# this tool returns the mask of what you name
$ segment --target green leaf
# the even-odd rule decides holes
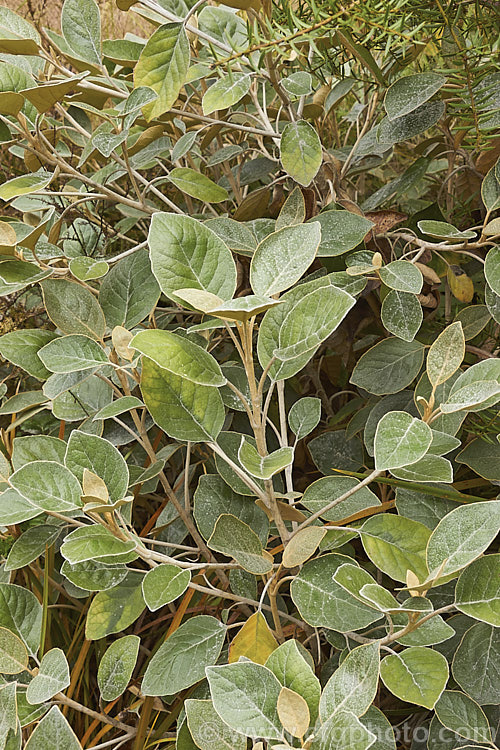
[[[455,606],[462,612],[474,618],[490,624],[496,627],[500,627],[500,554],[491,554],[479,558],[470,564],[461,574],[457,583],[455,594]]]
[[[298,71],[282,79],[280,83],[284,90],[293,97],[297,97],[304,96],[311,93],[313,89],[312,78],[311,74],[304,71]]]
[[[318,716],[321,691],[321,685],[308,660],[310,656],[299,641],[290,638],[272,652],[264,665],[272,671],[282,685],[302,696],[308,705],[312,725],[316,720]]]
[[[232,320],[245,321],[258,314],[279,304],[281,300],[275,300],[269,297],[265,297],[258,295],[249,295],[234,299],[228,302],[222,302],[205,311],[215,316],[225,319]]]
[[[184,703],[189,730],[193,739],[200,750],[246,750],[247,744],[246,737],[230,728],[220,717],[213,707],[212,701],[188,699]]]
[[[397,260],[381,267],[378,271],[380,278],[386,286],[394,290],[415,294],[420,294],[423,284],[423,279],[421,271],[412,263],[408,261]]]
[[[61,555],[72,565],[97,558],[105,562],[107,557],[113,557],[132,552],[138,544],[133,540],[125,541],[114,536],[108,529],[100,525],[96,524],[77,528],[66,536],[60,550]]]
[[[455,680],[466,693],[481,706],[488,705],[498,705],[500,701],[500,683],[498,679],[500,668],[500,641],[498,637],[498,630],[485,623],[478,622],[465,633],[455,653],[452,664],[452,673]]]
[[[489,171],[483,180],[481,187],[481,197],[486,208],[490,213],[500,207],[500,179],[499,179],[496,167],[494,166]]]
[[[276,221],[275,230],[277,231],[283,228],[303,223],[306,216],[306,210],[304,197],[301,188],[296,186],[288,196],[280,210],[279,216]]]
[[[26,697],[29,704],[34,705],[47,701],[61,691],[68,687],[70,683],[70,676],[69,667],[64,652],[59,648],[54,648],[43,655],[37,675],[32,679],[27,688]]]
[[[38,356],[47,369],[52,372],[67,373],[99,367],[109,362],[103,349],[95,340],[80,334],[73,334],[54,339],[39,350]]]
[[[426,546],[432,532],[422,524],[403,517],[391,514],[380,514],[367,519],[361,529],[361,539],[366,553],[372,562],[385,573],[395,580],[405,582],[407,571],[411,570],[418,578],[420,582],[427,579],[427,568],[425,558]]]
[[[318,512],[349,491],[357,487],[359,481],[351,477],[335,475],[318,479],[307,487],[301,499],[300,503],[313,513]],[[337,522],[368,508],[377,507],[380,503],[378,497],[367,487],[362,487],[337,505],[321,515],[327,521]]]
[[[205,225],[189,216],[157,212],[152,217],[148,240],[151,254],[152,269],[161,289],[168,297],[181,304],[180,298],[176,297],[175,291],[187,288],[202,290],[218,296],[223,300],[231,299],[236,289],[236,269],[230,250],[218,236]]]
[[[205,175],[190,168],[176,167],[169,172],[168,178],[178,189],[196,199],[210,203],[217,203],[228,199],[229,195],[226,189],[218,185]]]
[[[61,574],[65,576],[69,581],[79,588],[90,591],[98,591],[112,588],[120,583],[126,576],[128,571],[124,564],[117,563],[107,564],[94,560],[89,560],[73,564],[66,560],[61,567]]]
[[[432,709],[435,705],[444,689],[449,677],[448,663],[443,655],[431,649],[422,647],[411,647],[399,654],[390,654],[383,659],[380,665],[380,671],[381,679],[389,690],[397,697],[404,701]]]
[[[26,646],[20,638],[8,629],[0,626],[0,674],[5,675],[14,675],[25,671],[28,664],[28,654]]]
[[[327,210],[312,219],[321,225],[321,241],[317,252],[318,257],[333,257],[341,255],[357,247],[363,240],[374,225],[371,221],[357,214],[344,210]]]
[[[495,381],[476,381],[457,390],[450,394],[446,402],[440,405],[441,412],[446,414],[478,407],[482,405],[487,401],[490,402],[495,396],[497,401],[500,400],[500,384]]]
[[[17,732],[18,726],[18,712],[16,698],[16,682],[11,682],[5,684],[0,687],[0,738],[4,740],[7,733],[11,730]]]
[[[224,722],[237,732],[247,735],[269,739],[282,739],[283,729],[277,713],[277,702],[282,686],[271,670],[261,665],[250,662],[240,662],[221,666],[207,667],[206,672],[214,708]]]
[[[25,261],[15,260],[4,260],[0,261],[0,281],[4,283],[6,292],[17,292],[32,284],[45,278],[50,275],[50,270],[40,270],[37,265]]]
[[[61,20],[61,28],[65,41],[76,56],[87,62],[100,66],[101,62],[101,22],[99,9],[94,0],[65,0],[62,11]]]
[[[81,256],[71,259],[69,265],[72,275],[79,280],[83,281],[87,281],[103,277],[109,271],[109,266],[107,262],[102,260],[98,260],[85,256]]]
[[[221,651],[226,632],[225,626],[213,616],[199,615],[188,620],[175,631],[160,647],[150,660],[142,682],[141,691],[144,695],[158,696],[163,695],[174,695],[205,678],[205,668],[214,664],[217,660]]]
[[[291,583],[291,597],[304,620],[314,627],[324,627],[341,632],[346,632],[363,628],[379,619],[381,613],[375,612],[373,608],[358,601],[333,580],[333,575],[339,566],[347,562],[352,562],[352,558],[336,554],[327,554],[316,559],[306,562],[299,573]]]
[[[190,59],[189,41],[182,23],[170,23],[159,27],[149,39],[144,48],[134,69],[134,88],[144,86],[149,87],[158,94],[158,98],[142,108],[148,122],[164,113],[174,104],[185,81]]]
[[[3,183],[0,187],[0,200],[8,201],[19,196],[38,192],[48,186],[52,179],[53,175],[45,171],[41,171],[16,177]]]
[[[144,357],[141,378],[141,389],[144,401],[155,422],[171,437],[180,440],[187,440],[195,442],[215,441],[223,425],[225,414],[222,399],[216,387],[198,385],[178,375],[175,375],[160,367],[150,359]]]
[[[407,115],[399,116],[394,119],[384,118],[377,128],[377,137],[379,142],[387,148],[391,145],[407,140],[429,129],[439,121],[445,112],[445,106],[443,101],[437,100],[438,101],[427,102],[421,105]]]
[[[245,523],[235,516],[226,513],[221,515],[215,525],[214,530],[208,542],[208,546],[212,549],[234,559],[246,570],[257,575],[263,575],[272,569],[272,556],[264,550],[256,533]]]
[[[25,329],[10,332],[0,337],[0,354],[4,358],[23,369],[31,375],[39,380],[44,380],[50,376],[50,372],[44,366],[38,356],[38,351],[49,342],[56,338],[56,334],[51,331],[46,331],[42,329]]]
[[[315,464],[322,474],[328,476],[337,475],[338,471],[358,471],[364,463],[362,443],[355,437],[348,438],[345,430],[336,430],[318,435],[308,443],[308,449]]]
[[[0,513],[0,525],[7,526],[17,524],[40,515],[41,511],[30,503],[13,489],[9,489],[1,494]]]
[[[361,645],[351,651],[326,684],[323,690],[320,703],[320,717],[324,723],[331,715],[339,711],[350,711],[356,716],[362,716],[373,702],[378,688],[379,672],[379,644],[375,642],[370,644]]]
[[[126,495],[129,481],[129,472],[126,462],[116,447],[107,440],[96,435],[90,435],[74,429],[69,438],[65,459],[66,466],[78,479],[82,484],[85,469],[95,474],[103,480],[109,492],[111,503],[121,499]]]
[[[452,451],[459,447],[461,444],[460,440],[444,432],[439,431],[432,429],[432,442],[428,453],[439,456],[443,455]]]
[[[281,471],[293,462],[294,450],[289,447],[283,447],[266,456],[261,456],[253,445],[242,437],[240,447],[238,453],[238,458],[241,464],[251,476],[265,480],[270,478]]]
[[[120,633],[130,626],[142,613],[145,607],[141,588],[142,574],[138,572],[129,572],[126,578],[116,587],[103,591],[98,592],[92,601],[87,614],[85,637],[90,640],[98,640],[113,633]]]
[[[47,399],[41,390],[31,391],[21,392],[13,396],[5,401],[0,408],[0,415],[18,414],[30,408],[47,402]]]
[[[491,313],[486,305],[471,305],[460,310],[455,317],[455,321],[463,323],[462,324],[464,335],[466,341],[475,338],[485,327],[488,323],[491,317]]]
[[[452,225],[446,222],[431,220],[425,220],[417,222],[417,225],[421,232],[439,239],[446,239],[454,241],[462,241],[475,238],[477,232],[470,230],[461,231]]]
[[[413,341],[421,326],[423,319],[423,314],[420,302],[415,294],[393,290],[391,289],[383,301],[381,312],[381,319],[384,326],[388,331],[399,338],[409,342]]]
[[[212,536],[217,519],[226,512],[238,518],[252,529],[258,537],[262,545],[266,547],[269,531],[269,523],[266,514],[254,502],[249,502],[247,498],[234,492],[221,476],[214,474],[205,474],[200,477],[197,488],[194,494],[194,507],[193,514],[197,525],[203,537],[207,540]],[[252,492],[244,485],[250,495]]]
[[[299,121],[287,124],[283,131],[280,144],[280,157],[283,168],[295,181],[304,186],[308,186],[316,175],[322,163],[322,145],[316,130],[304,119]]]
[[[102,340],[105,330],[105,319],[101,308],[91,292],[78,283],[60,279],[49,279],[41,283],[46,311],[53,323],[66,334],[84,334],[95,340]]]
[[[63,464],[66,450],[66,442],[57,438],[45,435],[30,435],[32,436],[19,437],[15,439],[12,457],[12,464],[15,470],[21,468],[24,464],[41,459],[54,461]]]
[[[434,388],[447,380],[455,373],[462,363],[465,352],[465,339],[461,323],[458,321],[446,327],[433,343],[430,348],[428,354],[426,367],[429,380]]]
[[[0,52],[27,55],[33,55],[38,54],[38,50],[41,41],[40,36],[34,26],[25,19],[7,7],[2,6],[0,10],[0,37],[2,46],[7,41],[6,47],[0,47]],[[27,42],[30,41],[36,43],[26,47],[22,47],[20,52],[17,45],[21,42]],[[12,45],[8,44],[11,40],[14,44]]]
[[[404,480],[423,483],[430,482],[442,482],[449,483],[453,482],[453,470],[452,465],[449,460],[437,455],[428,454],[412,465],[390,470],[394,477]]]
[[[371,706],[362,718],[363,726],[376,736],[374,744],[370,746],[370,750],[396,750],[396,742],[393,727],[384,714],[375,706]]]
[[[302,369],[312,357],[318,345],[335,330],[355,303],[355,299],[346,292],[330,285],[327,279],[302,284],[286,293],[281,299],[278,307],[268,310],[260,326],[257,347],[259,360],[263,368],[268,366],[272,358],[278,355],[281,360],[271,365],[269,376],[273,381],[290,378]]]
[[[304,397],[295,402],[290,409],[288,413],[288,423],[292,431],[295,435],[297,441],[304,438],[314,430],[319,423],[321,416],[321,399],[314,397]]]
[[[126,635],[113,642],[107,649],[103,655],[98,667],[97,679],[102,700],[107,701],[112,701],[122,695],[130,681],[137,659],[141,639],[135,635]]]
[[[254,492],[247,486],[231,467],[227,464],[225,460],[216,454],[215,457],[217,471],[223,479],[225,483],[231,487],[235,493],[245,496],[254,496]],[[225,431],[220,433],[217,441],[219,445],[230,459],[238,465],[238,451],[241,444],[242,434],[234,431],[228,432]],[[245,434],[245,439],[256,446],[255,439]],[[261,480],[255,479],[256,484],[264,490],[264,484]],[[234,515],[240,515],[235,513],[231,510]]]
[[[160,294],[160,290],[156,280],[152,273],[148,251],[144,249],[138,251],[116,263],[102,281],[99,293],[99,300],[109,328],[121,325],[130,330],[148,316],[155,307]]]
[[[244,223],[236,221],[228,217],[219,217],[207,220],[205,223],[228,247],[237,252],[242,254],[251,256],[255,250],[257,243],[256,238],[252,232]]]
[[[42,621],[42,606],[32,592],[25,588],[12,584],[0,583],[0,627],[5,628],[18,636],[26,645],[31,653],[36,653],[39,647]]]
[[[299,224],[283,228],[267,236],[258,246],[252,258],[250,269],[250,282],[255,294],[269,297],[285,290],[298,281],[314,260],[321,238],[321,229],[317,222],[309,224]]]
[[[496,295],[500,295],[500,246],[495,246],[489,250],[485,258],[484,271],[485,277],[488,284],[491,289]]]
[[[384,415],[378,424],[374,442],[375,464],[377,470],[393,469],[415,463],[425,455],[432,442],[432,429],[424,422],[403,411],[393,411]]]
[[[445,690],[442,694],[435,707],[436,714],[441,724],[453,732],[469,740],[476,742],[492,743],[491,731],[487,717],[479,705],[468,696],[458,691],[450,690]]]
[[[465,387],[479,382],[486,381],[495,382],[500,385],[500,359],[490,358],[485,360],[478,362],[470,367],[464,372],[463,371],[454,382],[450,390],[449,399],[458,391]],[[495,405],[499,397],[495,394],[475,407],[469,407],[469,411],[480,411]]]
[[[231,73],[230,75],[226,75],[209,87],[203,96],[202,105],[204,115],[208,115],[217,110],[223,110],[232,106],[238,102],[248,93],[250,86],[251,78],[248,74],[238,73]]]
[[[377,584],[367,571],[357,565],[346,563],[338,568],[333,576],[333,580],[349,593],[364,604],[369,604],[382,611],[389,611],[398,610],[400,605],[390,592]]]
[[[183,569],[171,564],[162,564],[148,571],[143,580],[142,587],[144,599],[148,608],[152,611],[156,611],[165,605],[173,601],[182,595],[188,587],[191,577],[189,570]]]
[[[333,286],[328,286],[316,290],[307,295],[295,305],[291,313],[284,322],[279,332],[279,346],[274,351],[274,356],[283,361],[294,360],[308,354],[311,356],[319,345],[323,341],[335,330],[355,303],[355,299],[346,292]]]
[[[384,106],[390,120],[409,114],[427,101],[438,92],[446,82],[446,78],[444,76],[431,72],[420,73],[403,77],[394,82],[387,90],[384,101]]]
[[[54,750],[55,746],[59,750],[81,750],[81,745],[68,722],[57,706],[53,706],[47,714],[42,719],[31,734],[29,739],[25,746],[25,750]]]
[[[395,393],[407,387],[418,374],[422,365],[424,354],[424,348],[422,344],[416,341],[406,342],[397,338],[389,338],[381,341],[367,351],[358,361],[352,373],[350,382],[373,394],[380,395]]]
[[[53,417],[70,422],[83,420],[93,415],[112,401],[113,393],[112,386],[95,375],[90,375],[82,381],[77,380],[75,385],[67,380],[61,388],[62,392],[55,396],[52,405]],[[75,374],[61,375],[56,374],[52,377],[62,379],[73,378]]]
[[[486,550],[497,535],[500,528],[500,500],[493,501],[477,502],[460,506],[449,513],[441,520],[429,539],[427,550],[427,563],[431,575],[439,570],[442,577],[455,572],[468,565]]]
[[[93,421],[109,419],[131,410],[143,407],[144,405],[142,401],[136,397],[132,396],[123,396],[104,407],[93,417]]]
[[[60,528],[53,525],[39,525],[27,529],[16,539],[11,547],[4,566],[4,570],[17,570],[29,564],[45,553],[46,547],[50,547],[60,534]]]
[[[321,725],[310,746],[310,750],[330,750],[334,747],[342,748],[342,750],[367,750],[372,747],[375,740],[375,735],[370,732],[359,720],[352,712],[342,710],[337,712]]]
[[[156,329],[152,330],[142,331],[135,335],[129,344],[130,348],[138,350],[146,357],[155,362],[159,367],[199,385],[212,386],[222,386],[227,382],[218,363],[212,355],[204,349],[183,336],[178,335],[169,331]]]
[[[13,473],[10,479],[11,486],[36,507],[48,511],[54,511],[62,513],[82,507],[80,498],[82,491],[79,482],[72,472],[63,466],[53,461],[33,461],[32,463],[26,464]]]

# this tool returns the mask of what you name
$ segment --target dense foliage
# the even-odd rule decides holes
[[[395,1],[346,4],[277,0],[115,0],[131,21],[125,39],[106,39],[95,0],[64,0],[60,31],[37,29],[14,11],[0,6],[0,202],[1,387],[0,507],[0,750],[76,750],[86,748],[209,750],[361,750],[497,748],[500,719],[500,499],[500,359],[500,138],[497,3]],[[136,18],[152,29],[148,40],[139,35]]]

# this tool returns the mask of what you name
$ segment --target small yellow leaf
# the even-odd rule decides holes
[[[130,361],[134,358],[135,354],[134,350],[130,349],[128,345],[133,337],[131,333],[125,328],[121,326],[116,326],[112,332],[112,340],[113,346],[118,355],[123,359]]]
[[[302,564],[314,553],[323,538],[327,532],[326,528],[319,526],[310,526],[299,531],[290,541],[286,547],[283,556],[283,565],[287,568],[292,568]]]
[[[284,521],[295,521],[299,523],[303,522],[306,518],[303,512],[289,504],[278,500],[277,503],[281,516]],[[273,513],[265,504],[261,499],[257,499],[255,504],[263,510],[271,521],[273,520]]]
[[[9,222],[0,221],[0,256],[4,255],[13,256],[15,255],[15,251],[17,239],[16,232]]]
[[[474,286],[472,280],[459,267],[453,266],[447,270],[447,279],[453,296],[460,302],[468,303],[472,301],[474,294]]]
[[[256,612],[246,622],[235,637],[229,647],[229,663],[237,662],[241,656],[243,656],[258,664],[264,664],[269,656],[278,646],[278,644],[268,626],[265,618],[261,612]]]
[[[410,570],[407,570],[406,577],[406,584],[409,590],[410,596],[414,597],[421,596],[420,592],[418,591],[416,587],[420,586],[420,582],[418,578],[414,572]]]
[[[302,696],[295,692],[283,686],[278,698],[277,705],[278,716],[286,731],[296,738],[302,738],[309,727],[310,720],[310,716],[308,704]]]
[[[89,496],[93,498],[97,498],[103,502],[107,503],[109,499],[109,494],[105,483],[99,476],[85,468],[84,467],[83,476],[83,490],[84,496]]]

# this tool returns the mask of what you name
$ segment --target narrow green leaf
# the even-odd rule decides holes
[[[126,635],[113,642],[107,649],[103,655],[98,667],[97,679],[101,696],[104,701],[112,701],[119,697],[125,691],[130,680],[136,663],[140,644],[140,637],[133,635]]]
[[[461,323],[458,321],[445,328],[430,347],[427,358],[427,374],[433,387],[437,386],[444,382],[454,374],[462,362],[465,354],[465,340]]]
[[[28,174],[14,178],[3,183],[0,187],[0,199],[6,201],[10,200],[19,196],[38,192],[46,187],[50,184],[53,175],[42,170],[32,174]]]
[[[169,172],[168,178],[178,189],[196,199],[210,203],[217,203],[228,199],[229,195],[226,189],[218,185],[205,175],[190,168],[176,167]]]
[[[125,554],[133,551],[137,545],[133,540],[125,541],[116,537],[107,529],[100,525],[94,525],[81,527],[76,529],[66,536],[60,550],[61,554],[69,563],[74,564],[97,558],[105,562],[106,558]]]

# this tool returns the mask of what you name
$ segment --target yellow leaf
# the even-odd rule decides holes
[[[277,703],[277,708],[278,716],[285,730],[297,738],[302,738],[309,727],[310,720],[310,716],[308,704],[302,696],[295,692],[283,686],[279,695]]]
[[[0,221],[0,256],[6,255],[11,256],[15,256],[15,251],[17,239],[16,232],[9,222]]]
[[[237,662],[241,656],[245,657],[256,663],[263,665],[269,656],[278,646],[278,644],[268,626],[265,618],[261,612],[256,612],[246,622],[235,637],[229,647],[229,663]]]
[[[301,523],[307,518],[299,509],[282,501],[277,500],[277,503],[281,516],[284,521],[295,521]],[[255,504],[264,511],[270,520],[273,520],[273,515],[271,510],[267,508],[267,507],[261,499],[257,499]]]
[[[134,350],[130,349],[128,345],[132,338],[132,334],[125,328],[121,326],[116,326],[112,332],[112,340],[113,346],[118,355],[125,360],[132,361],[135,355]]]
[[[313,554],[327,532],[326,528],[319,526],[312,526],[303,529],[296,534],[290,541],[286,547],[283,556],[283,565],[287,568],[292,568],[302,564]]]
[[[474,286],[472,280],[459,268],[454,266],[448,267],[447,278],[453,296],[459,301],[466,303],[468,303],[472,301],[474,294]]]
[[[105,483],[99,476],[85,468],[84,467],[83,478],[83,492],[84,496],[90,496],[94,498],[97,498],[103,502],[107,503],[109,500],[109,494]]]
[[[0,113],[6,115],[16,116],[24,104],[24,97],[20,93],[9,91],[0,93]]]

